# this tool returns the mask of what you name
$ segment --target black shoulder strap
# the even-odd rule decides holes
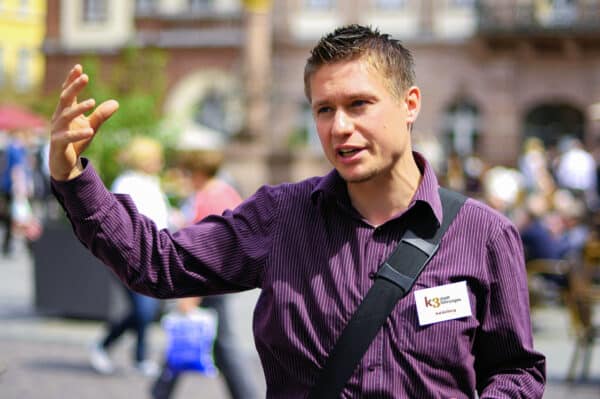
[[[463,195],[440,187],[440,195],[443,208],[443,221],[435,235],[429,239],[418,238],[412,231],[407,230],[396,248],[380,268],[376,276],[375,281],[342,333],[330,354],[316,384],[310,392],[309,399],[337,399],[346,383],[383,324],[399,300],[409,292],[419,275],[431,258],[435,255],[442,237],[456,216],[466,199]]]

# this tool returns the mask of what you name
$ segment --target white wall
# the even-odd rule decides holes
[[[108,15],[105,21],[98,23],[85,23],[82,17],[83,9],[83,1],[79,0],[61,0],[61,45],[68,50],[83,50],[90,49],[95,50],[110,49],[123,46],[132,38],[133,30],[134,0],[107,0]]]

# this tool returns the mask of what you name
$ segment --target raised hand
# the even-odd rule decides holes
[[[77,96],[87,85],[89,78],[83,71],[81,65],[75,65],[68,74],[63,84],[59,102],[51,120],[49,166],[52,177],[56,180],[69,180],[81,174],[82,170],[80,156],[90,143],[100,127],[118,108],[118,103],[114,100],[108,100],[95,107],[95,99],[88,99],[81,102],[77,102]],[[88,116],[84,115],[90,111],[92,111]]]

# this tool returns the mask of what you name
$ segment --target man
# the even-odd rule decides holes
[[[327,175],[296,183],[262,188],[237,208],[171,234],[156,230],[151,222],[139,215],[128,198],[108,193],[90,164],[79,156],[104,121],[117,110],[117,103],[111,99],[95,108],[92,100],[79,103],[75,99],[89,80],[78,65],[68,75],[52,125],[51,166],[54,190],[82,242],[135,290],[159,297],[201,296],[257,288],[263,289],[254,313],[254,339],[264,368],[268,398],[304,398],[313,386],[335,342],[373,282],[378,267],[393,250],[408,227],[418,234],[436,229],[443,215],[434,171],[420,154],[411,152],[411,130],[421,106],[421,92],[415,84],[411,55],[399,42],[366,27],[352,25],[338,29],[321,39],[307,61],[304,81],[324,153],[335,168]],[[516,229],[507,219],[475,200],[468,200],[446,233],[437,252],[418,279],[412,292],[399,301],[343,389],[342,398],[431,398],[541,398],[545,380],[545,359],[533,349],[522,247]],[[420,326],[414,295],[423,288],[438,288],[454,282],[465,282],[461,295],[471,303],[468,316]]]

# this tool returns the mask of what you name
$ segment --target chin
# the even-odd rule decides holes
[[[375,172],[355,173],[345,173],[341,171],[338,170],[338,171],[340,175],[344,180],[347,183],[357,184],[362,183],[369,181],[375,177],[376,173]]]

